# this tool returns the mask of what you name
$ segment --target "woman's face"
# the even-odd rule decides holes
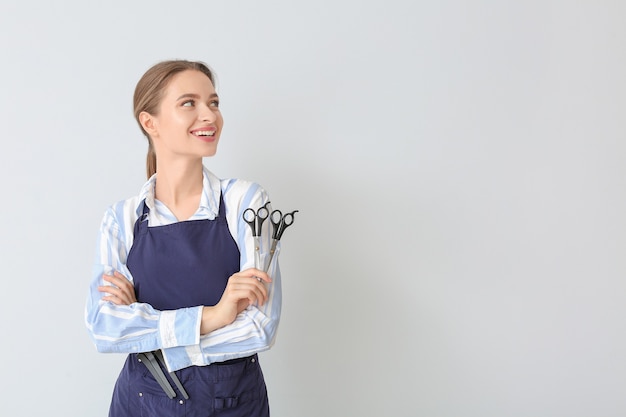
[[[172,77],[161,102],[158,115],[151,116],[153,129],[150,135],[153,141],[158,158],[197,157],[213,156],[216,152],[219,139],[223,124],[223,120],[219,107],[219,99],[209,78],[201,72],[193,70],[186,70]]]

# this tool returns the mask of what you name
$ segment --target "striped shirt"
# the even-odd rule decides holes
[[[178,221],[168,208],[154,197],[156,174],[144,184],[139,195],[119,202],[109,207],[105,212],[98,235],[95,259],[85,310],[85,319],[87,327],[98,351],[124,353],[143,352],[162,349],[168,370],[172,371],[195,365],[199,366],[247,356],[268,349],[273,345],[279,321],[282,296],[280,274],[277,260],[280,249],[280,242],[268,271],[273,283],[268,284],[269,298],[263,306],[251,306],[237,316],[233,323],[204,335],[200,335],[202,306],[198,306],[168,311],[158,311],[148,304],[137,302],[130,305],[118,305],[101,300],[104,294],[98,291],[98,286],[110,285],[101,278],[103,274],[112,275],[113,271],[119,271],[133,283],[133,277],[125,264],[134,238],[134,225],[140,214],[142,201],[150,209],[148,223],[150,227],[170,224]],[[203,190],[199,208],[189,220],[213,219],[218,215],[220,192],[223,196],[228,227],[240,251],[240,270],[254,267],[254,243],[249,225],[242,220],[242,212],[250,206],[256,210],[268,202],[268,195],[258,184],[236,179],[220,179],[204,167]],[[269,252],[270,234],[265,232],[261,238],[261,264],[265,263]]]

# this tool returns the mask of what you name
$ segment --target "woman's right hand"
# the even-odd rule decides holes
[[[260,306],[267,302],[268,296],[268,292],[265,283],[272,283],[271,278],[264,272],[255,268],[250,268],[234,274],[229,278],[227,285],[219,302],[214,306],[205,306],[203,309],[200,332],[201,334],[205,334],[229,324],[233,322],[239,313],[246,309],[250,305],[257,304]]]
[[[103,274],[103,280],[111,284],[97,287],[99,291],[105,294],[102,298],[102,300],[111,302],[117,305],[131,305],[137,301],[133,284],[123,275],[117,271],[114,271],[112,275]]]

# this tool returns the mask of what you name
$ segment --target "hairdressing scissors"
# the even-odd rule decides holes
[[[254,254],[255,260],[255,268],[260,268],[260,239],[263,223],[270,216],[269,209],[266,207],[270,204],[269,200],[265,205],[261,207],[256,211],[251,208],[247,208],[242,215],[244,221],[250,226],[255,245],[255,250]]]
[[[284,214],[279,210],[273,210],[270,216],[270,221],[273,227],[272,238],[272,242],[269,257],[264,269],[266,272],[270,265],[275,252],[278,241],[280,240],[286,228],[293,224],[294,220],[294,216],[299,210],[295,210],[289,213]]]

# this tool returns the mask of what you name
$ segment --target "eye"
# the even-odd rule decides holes
[[[182,103],[181,102],[181,106],[186,107],[191,107],[195,106],[195,101],[193,100],[187,100]]]
[[[219,100],[214,100],[210,101],[209,105],[212,107],[219,107]]]

